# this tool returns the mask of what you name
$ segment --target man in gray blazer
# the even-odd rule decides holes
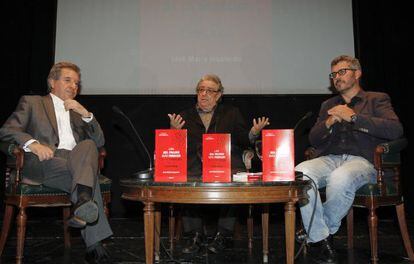
[[[71,198],[74,205],[73,214],[68,220],[70,226],[81,229],[81,233],[87,247],[85,260],[90,263],[103,263],[110,262],[109,256],[100,242],[113,234],[104,211],[97,173],[98,169],[98,153],[97,148],[104,145],[104,137],[103,132],[96,118],[82,105],[74,99],[79,92],[81,80],[81,74],[78,66],[69,62],[58,62],[52,68],[47,79],[50,92],[47,96],[22,96],[16,109],[0,129],[0,140],[16,143],[25,150],[25,165],[23,169],[23,182],[29,184],[41,184],[62,190],[71,194]]]
[[[332,244],[332,235],[338,231],[342,219],[347,213],[353,202],[355,193],[360,187],[367,183],[376,181],[376,171],[373,165],[374,151],[378,144],[400,137],[403,133],[403,128],[393,109],[389,96],[384,93],[364,91],[359,84],[362,73],[359,61],[355,58],[344,55],[335,58],[331,63],[331,71],[329,75],[338,94],[324,102],[321,107],[317,121],[311,130],[309,136],[310,142],[316,149],[316,158],[303,162],[296,166],[296,170],[311,178],[316,184],[318,189],[326,186],[326,201],[322,204],[319,193],[315,194],[313,190],[308,191],[309,203],[300,208],[304,226],[308,236],[302,232],[297,233],[297,239],[306,239],[311,247],[310,255],[323,263],[337,263],[336,254]],[[314,218],[311,226],[310,223],[314,211]],[[316,208],[313,207],[316,200]]]

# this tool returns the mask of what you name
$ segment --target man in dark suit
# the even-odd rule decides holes
[[[71,198],[74,205],[73,214],[68,221],[69,225],[80,229],[87,248],[85,260],[91,263],[103,263],[110,262],[109,256],[100,242],[113,234],[103,210],[103,205],[97,173],[98,169],[98,153],[97,148],[104,145],[104,137],[103,132],[96,118],[82,105],[74,99],[80,90],[81,75],[79,67],[69,62],[58,62],[52,68],[48,77],[49,94],[45,96],[23,96],[20,100],[16,109],[0,129],[0,140],[16,143],[25,150],[25,165],[23,169],[23,182],[29,184],[39,184],[60,189],[71,194]]]
[[[331,63],[330,79],[339,94],[322,103],[318,118],[309,135],[310,142],[316,149],[317,158],[303,162],[296,166],[296,170],[302,172],[315,181],[318,189],[326,186],[326,201],[322,203],[318,192],[315,196],[313,189],[308,191],[309,203],[301,207],[301,214],[308,237],[303,233],[297,233],[297,239],[307,239],[311,248],[310,252],[312,256],[325,263],[333,263],[337,261],[335,251],[332,244],[332,235],[338,231],[342,219],[347,213],[353,202],[355,193],[360,187],[367,183],[376,181],[376,171],[373,165],[374,151],[378,144],[400,137],[403,133],[403,128],[392,107],[389,96],[384,93],[364,91],[359,84],[362,73],[359,61],[355,58],[343,55],[335,58]],[[310,220],[312,215],[315,199],[316,205],[313,222],[310,227]]]
[[[249,132],[247,128],[243,117],[237,108],[219,103],[224,90],[220,78],[212,74],[202,76],[196,87],[197,97],[197,104],[192,108],[186,110],[178,114],[169,114],[170,122],[170,127],[176,129],[187,129],[188,137],[188,175],[191,177],[201,177],[202,173],[202,135],[206,133],[227,133],[231,134],[231,165],[232,173],[246,170],[242,158],[243,150],[248,148],[250,144],[254,142],[264,127],[269,124],[268,119],[264,117],[253,120],[253,125]],[[184,210],[183,217],[184,232],[191,234],[191,238],[183,250],[184,253],[197,253],[204,239],[203,218],[206,218],[206,207],[196,206],[189,206]],[[236,218],[235,206],[220,206],[220,216],[218,222],[217,232],[214,239],[207,247],[211,252],[216,253],[224,248],[226,244],[226,236],[232,235]]]

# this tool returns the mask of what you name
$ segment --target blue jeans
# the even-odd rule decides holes
[[[362,157],[343,154],[345,155],[332,155],[322,156],[311,160],[305,161],[296,166],[296,171],[302,172],[315,181],[318,189],[326,187],[326,200],[323,204],[318,190],[316,197],[313,189],[308,190],[309,202],[300,208],[304,226],[308,234],[308,242],[314,243],[320,241],[337,232],[341,224],[342,218],[346,216],[348,211],[352,205],[355,196],[355,192],[362,186],[367,183],[376,181],[376,171],[372,163]],[[316,207],[313,222],[309,233],[309,224],[314,207],[316,198]]]

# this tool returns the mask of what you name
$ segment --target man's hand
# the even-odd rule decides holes
[[[180,129],[184,126],[185,122],[182,117],[178,114],[178,115],[174,113],[172,114],[168,114],[168,116],[170,119],[170,128],[175,129]]]
[[[83,118],[87,118],[91,117],[91,113],[77,101],[72,99],[68,99],[64,101],[65,110],[72,110],[77,113],[80,114]]]
[[[338,123],[342,122],[342,119],[336,116],[330,115],[332,116],[329,116],[325,123],[325,124],[328,130],[329,129],[330,129],[332,125],[338,122],[340,122]]]
[[[259,117],[256,122],[256,119],[253,119],[253,125],[251,129],[251,131],[253,134],[254,135],[259,135],[261,130],[266,126],[270,124],[269,122],[269,118],[265,117]]]
[[[31,151],[32,152],[37,155],[40,161],[47,160],[48,160],[54,157],[54,153],[52,149],[51,149],[47,146],[41,144],[37,142],[33,142],[33,143],[28,146],[28,147]]]
[[[355,112],[350,108],[346,105],[338,105],[334,107],[330,109],[329,109],[327,113],[332,116],[334,116],[340,119],[341,121],[344,120],[347,122],[351,122],[351,116],[355,114]]]

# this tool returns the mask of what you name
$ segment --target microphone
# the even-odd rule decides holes
[[[297,128],[304,120],[305,120],[312,116],[314,114],[312,113],[314,112],[310,111],[306,113],[302,118],[297,121],[293,129],[295,132]]]
[[[147,170],[139,171],[133,174],[137,179],[142,180],[147,180],[153,178],[153,173],[154,173],[152,161],[151,156],[147,148],[139,134],[132,123],[129,117],[118,107],[114,105],[112,108],[113,111],[118,114],[122,116],[126,120],[127,120],[134,133],[139,140],[140,144],[144,149],[148,157],[149,163],[149,167]]]

